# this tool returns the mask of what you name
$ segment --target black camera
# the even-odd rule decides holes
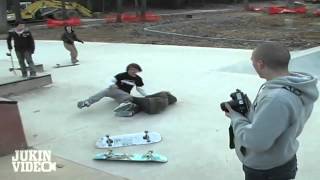
[[[251,104],[250,100],[249,99],[246,94],[244,94],[241,90],[237,89],[236,88],[236,92],[231,93],[230,96],[232,100],[227,102],[222,102],[220,105],[221,109],[226,112],[228,112],[227,108],[225,107],[225,103],[228,103],[231,107],[231,108],[237,112],[242,113],[240,114],[244,115],[249,111]]]

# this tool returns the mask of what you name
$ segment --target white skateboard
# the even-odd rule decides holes
[[[161,141],[161,136],[160,134],[156,132],[152,132],[144,131],[145,132],[138,133],[128,134],[113,136],[106,135],[106,136],[99,138],[97,142],[96,143],[96,148],[111,148],[128,146],[137,145],[142,145],[156,143],[160,141]]]

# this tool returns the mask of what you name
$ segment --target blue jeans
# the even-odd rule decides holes
[[[297,169],[297,159],[295,155],[290,161],[285,164],[271,169],[265,170],[258,170],[250,168],[244,165],[243,166],[243,170],[245,174],[245,180],[287,180],[294,179],[296,175]]]
[[[20,51],[16,50],[16,55],[19,62],[20,68],[23,76],[27,76],[27,68],[25,63],[25,59],[26,60],[30,69],[30,73],[31,75],[35,75],[36,73],[35,66],[32,58],[32,54],[31,52],[27,50],[23,51]]]

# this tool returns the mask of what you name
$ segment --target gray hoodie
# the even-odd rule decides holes
[[[263,170],[270,169],[284,164],[290,160],[297,152],[299,145],[297,138],[301,133],[306,122],[310,116],[313,108],[314,102],[318,99],[317,79],[310,75],[305,73],[290,73],[290,75],[276,78],[268,81],[262,85],[258,94],[251,106],[247,118],[236,112],[231,113],[231,124],[233,128],[235,136],[235,147],[238,157],[243,164],[251,168]],[[283,87],[293,87],[294,92]],[[240,151],[240,147],[245,147],[245,153]]]

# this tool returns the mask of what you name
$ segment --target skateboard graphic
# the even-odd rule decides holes
[[[131,154],[119,153],[115,153],[111,150],[107,151],[109,152],[103,153],[98,153],[94,158],[94,160],[98,160],[117,161],[123,161],[142,162],[155,162],[164,163],[168,161],[167,157],[164,156],[160,154],[155,153],[151,150],[144,154]]]
[[[152,132],[144,131],[144,133],[138,133],[119,135],[115,136],[111,136],[107,135],[98,139],[96,143],[96,148],[111,148],[128,146],[137,145],[142,145],[156,143],[160,141],[162,139],[160,134],[156,132]]]
[[[63,65],[59,64],[55,64],[57,65],[53,67],[56,68],[64,68],[62,67],[76,66],[80,64],[65,64]]]

